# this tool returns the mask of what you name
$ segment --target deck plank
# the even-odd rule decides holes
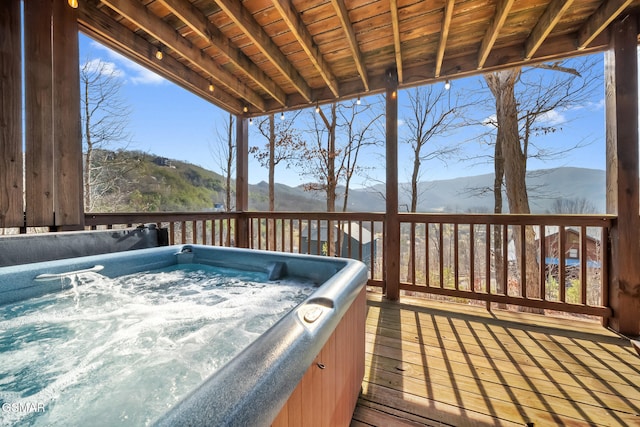
[[[629,341],[593,322],[505,311],[488,312],[473,306],[455,305],[403,297],[402,302],[389,302],[372,293],[368,301],[365,370],[362,392],[351,425],[428,425],[483,425],[520,426],[524,425],[613,426],[640,425],[640,359]]]

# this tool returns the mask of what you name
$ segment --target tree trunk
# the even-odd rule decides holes
[[[521,72],[520,67],[484,75],[487,83],[496,100],[496,111],[498,127],[497,142],[501,147],[504,160],[504,171],[506,190],[510,213],[530,214],[526,184],[526,157],[522,150],[518,126],[518,119],[517,102],[515,96],[515,85]],[[540,298],[539,273],[535,240],[535,234],[532,226],[527,226],[525,231],[526,247],[526,271],[521,273],[520,286],[526,286],[528,298]],[[514,237],[516,260],[522,260],[521,233],[514,232]],[[536,312],[544,312],[539,309],[526,309],[523,311]],[[518,267],[521,262],[517,262]]]
[[[91,181],[91,168],[93,149],[90,128],[91,124],[90,123],[91,118],[89,100],[89,83],[85,79],[84,83],[85,87],[83,103],[84,103],[85,115],[85,138],[87,146],[87,150],[85,155],[84,174],[85,208],[87,212],[92,212]]]
[[[502,151],[502,145],[501,141],[498,137],[496,140],[494,160],[494,214],[501,214],[503,211],[502,187],[504,176],[504,157]],[[506,294],[506,283],[504,283],[504,277],[501,273],[505,267],[503,255],[502,237],[503,233],[502,226],[494,226],[493,234],[494,242],[494,259],[495,273],[496,293],[501,294]],[[498,308],[506,309],[506,304],[498,304]]]
[[[231,210],[231,172],[233,165],[233,115],[229,114],[228,140],[228,151],[227,162],[226,191],[226,210],[229,211]]]
[[[327,195],[327,212],[335,212],[336,188],[337,186],[335,172],[335,138],[336,122],[337,118],[336,111],[337,104],[334,102],[331,106],[331,119],[328,138],[327,167],[327,187],[326,191]],[[332,221],[327,221],[327,245],[328,255],[332,255],[335,254],[335,246],[333,229],[333,225]]]

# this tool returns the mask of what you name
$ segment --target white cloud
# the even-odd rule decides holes
[[[88,73],[99,73],[103,75],[112,75],[116,77],[124,77],[125,73],[120,69],[119,69],[115,63],[94,58],[88,61],[81,65],[81,69],[86,69]]]
[[[101,51],[106,53],[108,58],[118,65],[126,70],[126,74],[123,70],[123,78],[125,73],[127,80],[134,84],[161,84],[165,82],[165,79],[152,71],[130,60],[124,56],[96,42],[92,42],[91,46]]]
[[[552,126],[558,125],[566,122],[567,121],[565,116],[557,110],[552,110],[539,116],[538,121],[539,121]]]
[[[489,116],[482,121],[482,123],[484,126],[493,127],[493,128],[497,127],[497,116],[494,114]]]

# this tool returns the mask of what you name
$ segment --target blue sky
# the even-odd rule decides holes
[[[222,110],[110,50],[81,34],[80,39],[80,57],[82,63],[99,58],[111,64],[125,82],[122,95],[132,108],[129,126],[132,136],[132,142],[128,148],[189,162],[219,172],[218,162],[211,147],[217,143],[217,135],[228,115]],[[581,141],[588,145],[559,159],[543,163],[532,159],[529,163],[530,170],[564,166],[570,166],[600,169],[605,169],[604,116],[604,89],[583,105],[577,105],[562,111],[552,111],[544,120],[563,129],[537,140],[538,144],[548,147],[565,147]],[[480,161],[449,161],[445,163],[435,160],[424,165],[423,180],[445,179],[493,172],[493,165]],[[465,141],[463,148],[465,158],[490,153],[492,148],[482,143],[478,136],[483,130],[482,126],[472,129],[468,128],[434,143],[447,144]],[[374,179],[384,180],[384,160],[382,156],[384,148],[368,152],[362,161],[378,172]],[[399,144],[399,178],[401,182],[409,180],[411,159],[408,144]],[[276,181],[292,185],[300,184],[308,179],[295,170],[280,167],[276,169]],[[476,90],[482,87],[482,78],[478,76],[452,81],[451,94],[455,97],[457,92],[472,89]],[[405,121],[408,117],[408,99],[405,91],[399,91],[399,134],[401,139],[406,130]],[[253,184],[267,179],[267,172],[250,156],[249,182]],[[250,145],[263,145],[264,141],[253,125],[250,129]],[[354,182],[355,186],[371,184],[373,177],[361,177]],[[490,112],[480,109],[475,111],[481,121],[483,116],[490,117]],[[597,65],[602,67],[602,54]]]

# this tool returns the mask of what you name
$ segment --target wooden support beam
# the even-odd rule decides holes
[[[236,118],[236,206],[235,211],[240,212],[248,212],[248,185],[249,180],[248,167],[248,152],[249,148],[248,139],[248,118],[238,115]],[[236,247],[249,248],[249,231],[248,216],[242,215],[237,219],[236,238]]]
[[[53,111],[54,177],[54,198],[55,226],[63,226],[67,229],[74,228],[82,229],[84,225],[83,184],[83,157],[80,116],[80,82],[77,11],[63,2],[54,2],[53,15]]]
[[[326,62],[323,57],[308,31],[306,26],[295,9],[290,0],[274,0],[273,5],[279,13],[300,45],[315,67],[335,97],[339,97],[339,85],[330,67]]]
[[[541,45],[546,39],[563,15],[569,8],[573,2],[573,0],[553,0],[540,18],[525,43],[525,60],[530,60]]]
[[[233,113],[241,114],[243,106],[237,99],[231,96],[222,88],[217,88],[212,94],[208,89],[209,81],[177,60],[168,55],[160,62],[155,59],[156,47],[141,37],[86,2],[80,1],[78,10],[79,14],[78,18],[81,29],[89,36],[111,48],[126,57],[146,67],[189,91],[218,106]]]
[[[443,11],[444,17],[442,23],[441,31],[436,60],[435,71],[435,76],[436,78],[440,77],[441,69],[445,51],[454,8],[455,0],[447,0]]]
[[[304,97],[307,102],[311,102],[313,99],[310,87],[271,39],[248,11],[244,7],[241,2],[234,0],[214,0],[224,12],[245,34],[252,42],[275,66],[282,75],[287,78],[300,94]]]
[[[398,83],[401,84],[404,82],[404,76],[402,58],[402,51],[400,37],[399,23],[398,8],[398,4],[397,0],[390,0],[390,8],[392,29],[394,41],[394,49]]]
[[[212,44],[236,66],[240,70],[251,79],[277,101],[282,106],[286,106],[286,95],[282,89],[255,64],[246,57],[242,51],[235,47],[225,35],[214,25],[209,20],[200,10],[187,1],[183,0],[158,0],[192,30],[204,40]]]
[[[398,110],[398,81],[395,71],[387,71],[386,88],[386,196],[386,229],[384,242],[385,260],[385,278],[386,298],[392,300],[398,300],[400,287],[400,224],[398,212]]]
[[[331,0],[333,6],[342,28],[344,32],[352,54],[353,59],[363,84],[364,90],[368,92],[370,90],[369,83],[369,79],[359,46],[345,5],[343,0]]]
[[[25,67],[25,116],[26,154],[25,158],[26,178],[26,226],[50,226],[54,224],[54,153],[52,136],[54,132],[52,108],[53,104],[52,31],[52,0],[30,0],[24,3]]]
[[[637,19],[623,19],[613,23],[611,28],[612,46],[605,56],[606,135],[607,139],[606,155],[607,161],[607,213],[618,215],[612,227],[610,240],[609,301],[613,314],[609,321],[609,326],[623,334],[636,337],[640,334],[640,242],[639,187],[638,92],[637,40],[638,32]]]
[[[0,187],[0,228],[24,226],[23,193],[22,117],[22,82],[21,67],[22,63],[21,44],[21,0],[7,0],[0,3]]]
[[[608,0],[603,3],[583,26],[579,31],[578,36],[578,49],[584,49],[602,32],[607,28],[609,24],[619,16],[634,0]]]
[[[138,26],[151,36],[157,39],[166,46],[180,53],[187,60],[207,74],[219,85],[224,87],[228,90],[252,105],[261,112],[265,112],[265,102],[259,95],[242,83],[234,76],[220,66],[217,62],[193,45],[179,34],[169,25],[153,14],[143,5],[137,1],[123,0],[100,0],[105,4]]]
[[[516,0],[500,0],[496,7],[496,12],[486,33],[482,41],[478,56],[478,60],[477,69],[482,69],[492,49],[513,5]]]

